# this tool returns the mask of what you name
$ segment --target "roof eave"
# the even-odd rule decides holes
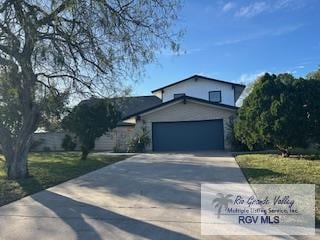
[[[214,106],[231,110],[237,110],[238,108],[237,106],[233,106],[219,103],[214,103],[203,99],[191,97],[189,96],[183,96],[176,98],[158,105],[144,110],[128,116],[122,119],[122,121],[126,120],[139,115],[156,109],[170,104],[180,100],[191,100],[201,102],[210,105]]]
[[[202,78],[207,80],[214,81],[231,85],[241,87],[244,89],[246,86],[242,84],[230,82],[222,80],[220,80],[203,76],[199,75],[194,75],[190,77],[189,77],[173,83],[160,88],[156,89],[150,92],[153,92],[151,93],[157,92],[169,87],[173,86],[182,82],[187,81],[193,78]]]

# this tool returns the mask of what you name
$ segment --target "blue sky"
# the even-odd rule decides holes
[[[177,25],[185,29],[185,34],[181,42],[182,53],[176,56],[169,51],[164,51],[158,55],[158,63],[147,65],[145,76],[134,87],[133,95],[149,95],[151,90],[195,74],[200,74],[224,80],[243,83],[247,84],[263,72],[279,73],[284,72],[290,72],[297,76],[303,76],[310,71],[315,70],[320,63],[320,33],[319,29],[320,23],[320,0],[276,0],[254,1],[240,0],[236,1],[212,0],[185,0],[184,5],[180,12],[180,19]]]

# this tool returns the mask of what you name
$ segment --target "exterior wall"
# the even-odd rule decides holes
[[[104,135],[97,139],[96,138],[95,145],[95,150],[98,151],[103,151],[108,150],[106,151],[112,150],[115,145],[117,140],[116,137],[116,132],[114,129],[113,131],[105,133]]]
[[[34,133],[32,138],[33,144],[31,145],[35,146],[30,149],[33,151],[39,152],[43,151],[46,151],[50,149],[50,151],[63,151],[63,149],[61,146],[62,141],[65,136],[68,133],[64,132],[49,132],[45,133]],[[72,136],[71,134],[68,135]]]
[[[235,110],[224,109],[210,106],[189,101],[184,104],[182,101],[175,104],[173,104],[157,111],[151,112],[141,116],[141,120],[136,123],[136,129],[141,128],[142,124],[145,124],[149,133],[150,138],[152,141],[152,122],[188,121],[205,120],[219,119],[223,119],[224,129],[224,139],[225,149],[229,149],[230,147],[226,138],[228,133],[228,124],[230,117],[235,116]],[[150,152],[152,149],[152,143],[147,147]]]
[[[158,92],[154,92],[154,95],[158,97],[160,99],[162,99],[162,95],[161,91],[156,91]]]
[[[118,151],[125,152],[127,151],[128,145],[128,141],[134,131],[134,126],[120,126],[122,127],[117,127],[114,132],[113,145],[107,150],[114,150],[114,147],[116,147]]]
[[[123,122],[131,124],[136,124],[136,117],[135,116],[124,120]]]
[[[112,151],[116,146],[120,150],[126,151],[128,138],[135,127],[129,126],[122,126],[118,127],[112,131],[108,132],[101,137],[96,139],[95,146],[95,151]],[[33,142],[40,142],[34,146],[31,151],[65,151],[61,146],[63,140],[66,134],[73,136],[72,134],[65,132],[50,132],[46,133],[35,133],[33,136]],[[75,150],[80,150],[79,144],[78,142]]]
[[[198,78],[194,78],[196,79],[191,79],[177,84],[167,88],[163,89],[163,96],[162,100],[165,102],[173,99],[175,94],[184,93],[188,96],[194,97],[206,100],[209,100],[209,91],[221,91],[221,103],[233,106],[235,106],[234,91],[232,85],[226,83],[216,82],[209,80]],[[157,97],[160,93],[161,95],[161,90],[154,93]]]

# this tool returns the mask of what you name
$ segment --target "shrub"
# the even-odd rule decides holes
[[[95,149],[95,140],[100,137],[107,132],[111,130],[117,126],[117,124],[121,118],[121,113],[117,110],[118,106],[109,100],[107,99],[98,99],[93,102],[81,102],[78,106],[74,107],[70,114],[63,119],[62,124],[63,129],[67,130],[72,133],[76,135],[78,140],[81,147],[82,154],[81,159],[85,160],[90,152]]]
[[[33,151],[43,144],[45,141],[45,140],[46,139],[42,138],[37,140],[32,140],[31,146],[30,147],[30,151]]]
[[[46,152],[50,152],[51,150],[51,148],[47,146],[45,146],[44,148],[43,146],[43,151]]]
[[[128,152],[145,152],[146,148],[146,146],[150,144],[151,141],[147,130],[145,126],[143,126],[140,131],[136,132],[136,133],[130,140],[128,146]]]
[[[118,140],[115,145],[112,150],[113,150],[114,153],[122,153],[127,151],[122,147],[120,142]]]
[[[227,135],[227,139],[226,139],[230,145],[231,149],[231,150],[236,151],[246,151],[248,150],[247,146],[238,140],[235,136],[234,123],[235,125],[235,119],[231,117],[229,120],[229,123],[227,125],[228,132]]]
[[[65,151],[74,151],[74,150],[76,147],[76,143],[75,143],[70,135],[66,134],[63,140],[61,145],[62,147]]]

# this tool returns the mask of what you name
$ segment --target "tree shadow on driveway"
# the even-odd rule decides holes
[[[97,230],[97,226],[93,226],[88,223],[88,218],[98,222],[98,228],[102,227],[106,232],[110,226],[113,230],[115,228],[128,233],[128,236],[133,235],[138,237],[136,238],[159,239],[195,239],[190,236],[157,226],[153,224],[149,223],[116,213],[112,211],[93,205],[78,201],[56,193],[46,190],[31,196],[35,200],[53,212],[56,216],[73,229],[77,236],[77,240],[87,240],[88,238],[97,240],[102,239],[111,239],[107,236],[102,236]],[[110,231],[110,235],[112,235],[112,231]],[[121,239],[120,235],[117,239]]]
[[[199,229],[187,229],[187,234],[180,225],[176,227],[170,220],[175,219],[183,219],[181,223],[192,221],[197,224],[200,216],[201,196],[200,189],[201,183],[247,183],[236,162],[223,159],[212,160],[210,154],[185,155],[181,154],[159,155],[150,154],[144,158],[140,156],[135,156],[129,160],[117,163],[90,173],[50,189],[31,196],[31,198],[45,207],[44,209],[36,205],[34,209],[40,212],[39,221],[43,218],[49,223],[48,230],[61,234],[54,224],[64,223],[72,229],[76,235],[77,239],[119,239],[129,237],[152,239],[193,239],[189,234],[197,236]],[[134,209],[130,210],[130,214],[112,211],[112,205],[123,207],[139,206],[166,209],[161,218],[169,222],[163,223],[142,216],[139,221],[139,212],[136,213]],[[36,212],[26,206],[28,212],[35,216]],[[181,208],[183,213],[174,212],[176,208]],[[52,217],[54,213],[53,219],[47,218],[48,214]]]
[[[175,204],[191,208],[200,208],[201,200],[201,193],[200,191],[202,183],[212,183],[216,184],[225,183],[248,183],[240,169],[235,163],[231,165],[216,163],[211,164],[204,162],[196,162],[191,160],[179,161],[172,160],[163,162],[161,161],[153,161],[149,159],[146,161],[128,161],[117,164],[107,169],[103,169],[90,173],[84,178],[79,180],[77,184],[82,187],[92,189],[98,189],[103,192],[110,193],[122,198],[135,197],[148,199],[159,204]]]

